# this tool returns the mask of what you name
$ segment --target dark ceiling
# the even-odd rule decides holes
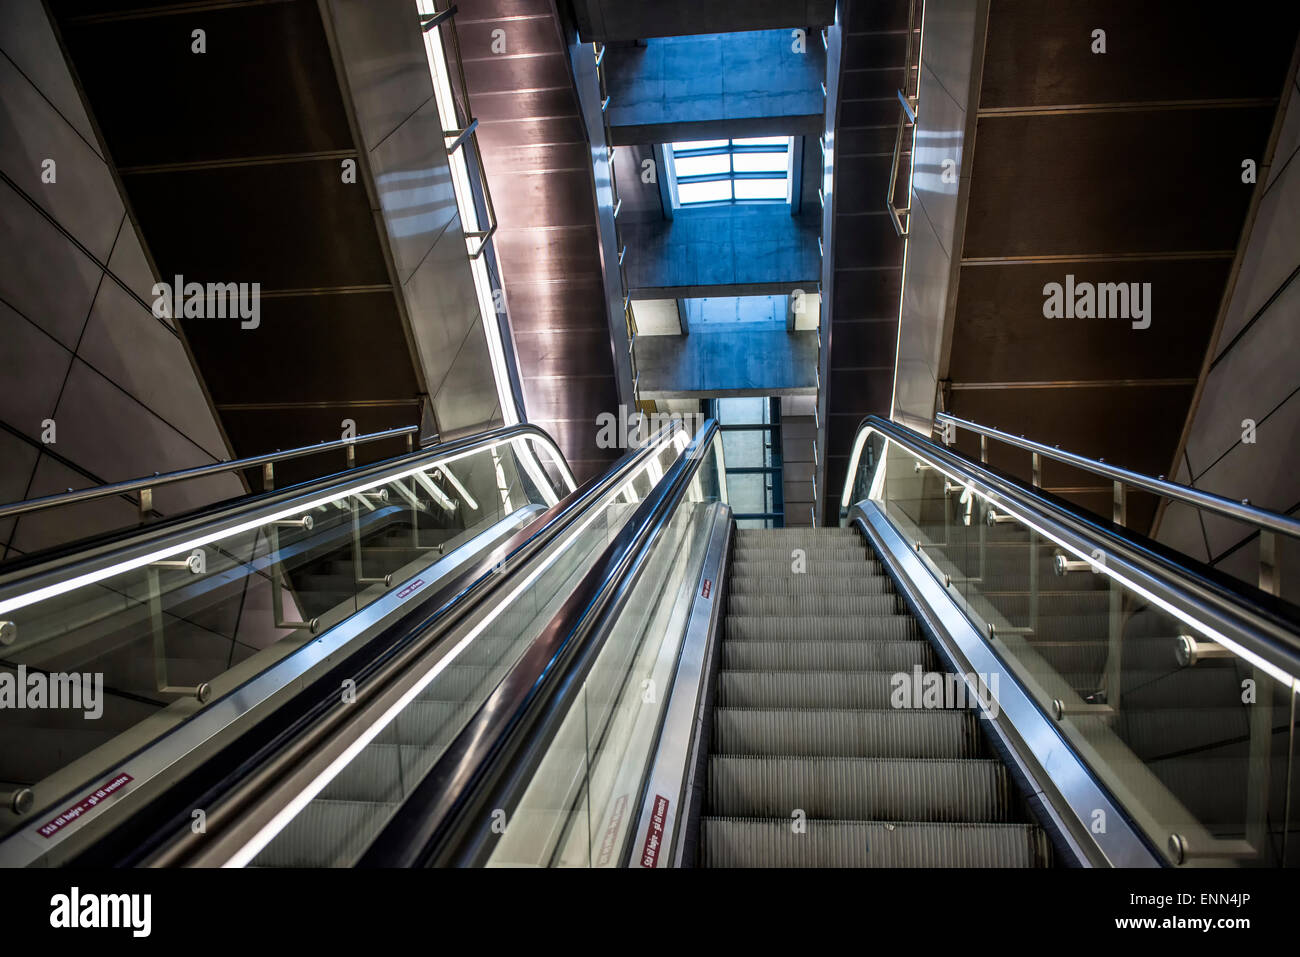
[[[361,432],[420,423],[421,391],[377,223],[364,189],[341,184],[340,160],[359,155],[318,7],[312,0],[250,5],[211,5],[201,13],[208,51],[200,57],[191,52],[192,17],[176,15],[175,6],[130,0],[51,0],[49,6],[159,276],[205,282],[259,282],[262,294],[260,327],[247,330],[232,322],[181,320],[182,331],[236,456],[245,456],[339,437],[341,419],[352,418]],[[321,465],[303,461],[283,468],[282,484],[297,471],[318,472]],[[358,449],[359,459],[394,454],[398,449],[369,446]]]
[[[1099,0],[1050,5],[1027,0],[991,0],[971,170],[972,179],[946,379],[948,409],[956,415],[1154,475],[1168,474],[1218,318],[1222,299],[1255,188],[1241,180],[1243,158],[1262,164],[1300,23],[1300,5],[1275,8],[1266,21],[1205,5],[1159,0],[1139,4]],[[1151,283],[1151,327],[1139,330],[1125,320],[1043,318],[1044,284],[1064,281],[1068,273],[1078,282]],[[1083,473],[1049,467],[1043,484],[1095,511],[1109,515],[1111,491]],[[1149,529],[1155,502],[1138,494],[1130,503],[1130,525]],[[1020,453],[993,462],[1028,478],[1028,457]],[[1092,53],[1092,30],[1106,29],[1106,53]],[[969,438],[960,445],[973,454],[978,446]]]

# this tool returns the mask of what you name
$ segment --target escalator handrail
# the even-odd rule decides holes
[[[246,809],[262,804],[284,807],[272,792],[286,780],[294,767],[328,741],[345,746],[351,743],[348,722],[388,688],[394,677],[406,671],[462,619],[509,589],[516,576],[526,574],[531,562],[573,525],[609,491],[670,441],[681,424],[674,422],[660,432],[638,443],[601,475],[594,476],[513,533],[507,540],[474,559],[389,623],[352,659],[346,660],[294,697],[310,703],[298,716],[283,720],[273,713],[267,723],[284,725],[268,744],[242,762],[240,772],[223,779],[195,805],[207,808],[207,829],[197,837],[190,827],[152,829],[139,844],[151,867],[191,864],[201,857],[200,865],[221,864],[244,842],[230,828],[246,826]],[[340,674],[355,681],[355,701],[342,705],[338,691]],[[182,727],[170,730],[144,750],[165,746],[168,739],[185,733]],[[218,700],[191,718],[189,723],[202,722]],[[197,737],[180,750],[196,747]],[[380,645],[378,653],[370,653],[369,645]],[[292,703],[283,710],[294,711]]]
[[[514,809],[577,697],[654,544],[685,495],[720,427],[712,418],[706,422],[545,627],[412,792],[358,862],[361,867],[469,866],[485,863],[494,843],[492,808]]]
[[[174,557],[244,528],[251,529],[313,506],[307,501],[323,495],[331,498],[361,492],[451,456],[505,444],[520,437],[538,441],[549,450],[570,492],[577,485],[558,445],[543,429],[529,423],[521,423],[433,445],[407,454],[280,490],[246,497],[233,504],[178,517],[173,521],[128,530],[122,535],[87,550],[60,555],[40,565],[16,569],[0,577],[0,614],[167,557]]]
[[[322,452],[365,444],[389,438],[415,435],[419,430],[419,426],[405,426],[345,439],[325,441],[313,445],[163,473],[21,501],[0,506],[0,519],[47,509],[90,501],[140,490],[151,489],[178,482],[192,480],[242,469],[263,466]]]
[[[303,791],[294,776],[322,754],[332,758],[353,746],[368,731],[367,709],[378,703],[386,708],[400,693],[393,690],[463,619],[508,593],[519,575],[526,575],[534,562],[617,486],[675,438],[681,423],[673,422],[659,432],[634,446],[605,472],[590,479],[488,553],[477,558],[423,600],[420,605],[384,630],[398,638],[391,649],[361,670],[349,667],[345,672],[356,681],[355,701],[341,707],[336,683],[323,678],[325,704],[279,737],[275,746],[248,763],[254,768],[241,780],[222,784],[203,806],[209,808],[207,833],[197,839],[186,826],[179,837],[167,835],[150,866],[226,866],[241,856],[250,856],[249,847],[267,823],[301,800]]]
[[[953,425],[1048,458],[1199,509],[1211,512],[1264,529],[1300,539],[1300,520],[1162,478],[1156,478],[1007,433],[941,412],[936,414],[936,421]]]
[[[865,417],[859,425],[850,462],[850,476],[856,475],[867,433],[874,431],[931,464],[949,470],[954,480],[983,488],[999,506],[1023,512],[1047,539],[1073,538],[1088,546],[1077,555],[1138,592],[1155,590],[1163,601],[1197,619],[1205,629],[1229,638],[1250,660],[1285,674],[1300,689],[1300,624],[1291,605],[1242,583],[1234,582],[1127,529],[1104,520],[1032,486],[1023,483],[892,421],[874,415]],[[1141,580],[1142,588],[1116,573],[1119,569]]]

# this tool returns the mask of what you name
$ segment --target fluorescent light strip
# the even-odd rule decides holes
[[[222,866],[230,868],[246,866],[354,759],[436,678],[461,654],[464,649],[511,606],[517,598],[558,561],[567,549],[555,548],[545,563],[525,578],[503,601],[496,603],[485,618],[471,629],[458,643],[409,689],[265,825]],[[607,511],[607,507],[590,509],[592,513],[567,539],[572,542]],[[648,468],[644,466],[623,482],[628,486]],[[609,498],[616,497],[623,489],[615,489]]]
[[[474,510],[478,510],[479,506],[477,502],[460,481],[448,467],[442,467],[441,471],[465,501],[468,506]],[[516,454],[518,454],[517,445],[516,447]]]
[[[485,337],[504,425],[514,425],[521,420],[512,388],[497,316],[496,303],[485,261],[480,253],[487,240],[467,236],[465,240]],[[441,36],[442,26],[438,26],[424,34],[427,59],[433,84],[438,111],[443,130],[455,129],[458,122],[448,65],[444,54]],[[474,200],[465,153],[466,145],[462,145],[447,154],[462,227],[466,233],[482,230]],[[422,16],[436,12],[430,0],[417,0],[417,7]]]
[[[516,446],[516,454],[531,478],[540,490],[547,505],[552,506],[558,503],[558,497],[553,490],[550,480],[545,474],[532,450],[531,445],[525,442],[518,442]],[[571,492],[576,486],[569,474],[568,479]]]
[[[455,511],[455,503],[430,479],[425,471],[416,473],[415,478],[430,494],[433,499],[447,511]]]
[[[152,551],[136,558],[116,563],[86,574],[63,580],[25,594],[0,602],[0,614],[26,607],[40,601],[66,593],[148,565],[166,558],[190,553],[193,549],[263,527],[275,521],[301,514],[314,508],[334,504],[345,510],[344,499],[410,476],[428,469],[488,451],[495,454],[495,449],[513,440],[501,439],[492,445],[468,450],[431,463],[424,463],[391,476],[380,478],[340,493],[322,496],[275,512],[269,515],[231,526],[165,549]],[[548,441],[557,461],[559,457],[558,448]]]

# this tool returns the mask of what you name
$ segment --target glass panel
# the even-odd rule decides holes
[[[753,153],[741,152],[734,155],[734,169],[738,172],[776,172],[785,174],[788,169],[790,160],[788,153]]]
[[[791,143],[791,138],[787,137],[779,136],[775,137],[741,138],[732,141],[735,146],[761,146],[780,145],[787,146]]]
[[[655,749],[662,712],[666,706],[689,611],[707,548],[712,504],[722,499],[716,440],[713,455],[705,454],[686,499],[667,521],[609,633],[576,701],[543,759],[489,862],[491,866],[619,866],[636,826],[639,791]]]
[[[1046,714],[1054,717],[1070,743],[1162,853],[1175,863],[1174,845],[1186,848],[1185,862],[1240,866],[1279,866],[1285,855],[1296,864],[1294,811],[1288,821],[1289,748],[1295,680],[1251,661],[1189,614],[1176,613],[1105,564],[1102,553],[1082,553],[1021,523],[1015,516],[905,450],[874,437],[854,488],[855,501],[870,494],[953,594],[982,634],[992,629],[991,646]]]
[[[744,397],[740,398],[721,398],[717,400],[717,416],[720,424],[734,425],[766,424],[770,421],[769,401],[762,397]],[[742,463],[731,461],[733,467]]]
[[[701,175],[729,174],[731,170],[731,157],[726,154],[692,157],[679,157],[674,159],[675,174],[680,178]]]
[[[512,585],[513,589],[443,640],[450,651],[422,681],[414,697],[251,862],[259,866],[351,866],[518,659],[558,611],[680,452],[676,439],[660,445],[632,475],[606,493]],[[558,745],[570,758],[583,749],[563,737]]]
[[[428,458],[392,479],[345,492],[327,491],[286,500],[275,512],[251,519],[230,518],[230,530],[203,532],[169,554],[126,552],[117,564],[58,581],[56,594],[44,594],[19,581],[0,594],[3,619],[14,622],[16,638],[0,660],[0,696],[24,691],[32,681],[54,692],[25,698],[21,707],[0,706],[0,791],[31,790],[38,809],[106,774],[127,755],[194,715],[204,703],[225,695],[419,573],[430,583],[429,566],[526,505],[544,505],[558,497],[537,459],[538,442],[501,442],[456,457]],[[10,815],[9,828],[32,822]]]
[[[679,203],[683,205],[707,202],[729,201],[732,197],[731,180],[720,180],[696,183],[678,183],[678,190]]]
[[[782,200],[786,198],[788,180],[784,179],[737,179],[734,184],[735,188],[735,199],[740,200],[763,199]]]
[[[778,464],[769,433],[765,430],[729,430],[722,433],[722,443],[726,451],[726,458],[730,467],[773,467]]]
[[[707,140],[683,142],[672,142],[672,148],[674,152],[707,149],[725,148],[728,144],[728,140],[723,139],[719,140]]]

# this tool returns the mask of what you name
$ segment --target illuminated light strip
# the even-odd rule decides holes
[[[977,489],[970,483],[950,473],[936,462],[928,461],[930,467],[1016,519],[1022,524],[1089,564],[1096,573],[1105,575],[1156,605],[1173,617],[1227,648],[1296,693],[1300,695],[1300,680],[1204,623],[1192,617],[1188,613],[1120,574],[1093,556],[1061,540],[1018,512],[1015,508]],[[919,461],[922,457],[909,450],[905,450]],[[863,430],[862,434],[872,430]]]
[[[525,469],[534,482],[542,491],[543,497],[549,507],[558,503],[558,498],[555,494],[548,479],[544,476],[544,471],[537,459],[531,452],[531,446],[524,450],[528,454],[521,454],[517,451]],[[571,492],[577,487],[571,476],[567,476]]]
[[[222,866],[228,868],[245,867],[327,786],[435,679],[461,654],[463,650],[509,608],[520,595],[557,562],[567,549],[555,548],[546,563],[530,574],[502,601],[495,604],[487,616],[475,626],[443,657],[302,790],[292,799]],[[607,508],[591,508],[592,515],[567,537],[569,541],[574,541],[599,518],[607,513]],[[626,478],[624,484],[628,486],[648,470],[648,463]],[[617,489],[610,494],[611,502],[623,489]]]
[[[455,511],[455,503],[440,489],[436,485],[428,476],[425,471],[416,473],[415,478],[430,494],[433,499],[447,511]]]
[[[509,486],[505,478],[500,456],[493,448],[490,453],[493,461],[495,475],[501,497],[502,505],[505,514],[512,512],[511,501]]]
[[[894,383],[891,392],[891,404],[890,419],[893,420],[897,409],[897,389],[901,360],[901,345],[904,296],[907,273],[907,262],[911,236],[913,179],[915,174],[916,146],[916,139],[919,126],[919,112],[914,112],[911,146],[909,153],[909,171],[907,180],[908,212],[907,234],[904,238],[904,251],[900,275],[900,292],[898,316],[898,334],[896,338]],[[916,61],[917,73],[917,98],[919,110],[919,89],[923,59],[924,29],[926,6],[923,2]],[[911,77],[904,75],[904,92]],[[894,197],[890,195],[888,201],[892,209]]]
[[[305,511],[332,504],[346,510],[343,500],[360,493],[422,472],[427,469],[495,449],[513,440],[503,438],[490,446],[470,449],[432,463],[424,463],[394,475],[379,478],[339,493],[323,495],[308,502],[281,509],[271,514],[210,533],[182,544],[150,552],[136,558],[116,563],[83,575],[63,580],[25,594],[0,602],[0,615],[27,606],[153,563],[166,558],[186,554],[199,547],[257,529],[281,519],[300,516]],[[551,441],[545,440],[558,462],[561,457],[558,449]],[[532,440],[543,441],[540,436],[529,436]]]
[[[497,313],[496,303],[486,265],[480,254],[489,240],[466,236],[465,240],[482,323],[504,425],[516,425],[520,419],[510,381]],[[444,131],[458,125],[450,75],[442,44],[442,24],[424,34],[425,47],[440,121]],[[468,169],[464,154],[467,145],[463,143],[447,155],[462,226],[465,232],[477,232],[482,228],[474,201]],[[429,0],[416,0],[419,14],[427,16],[437,12]]]
[[[445,476],[466,502],[472,510],[478,510],[479,506],[477,502],[465,487],[449,468],[443,467],[441,470]],[[518,449],[516,445],[516,454],[518,454]]]

